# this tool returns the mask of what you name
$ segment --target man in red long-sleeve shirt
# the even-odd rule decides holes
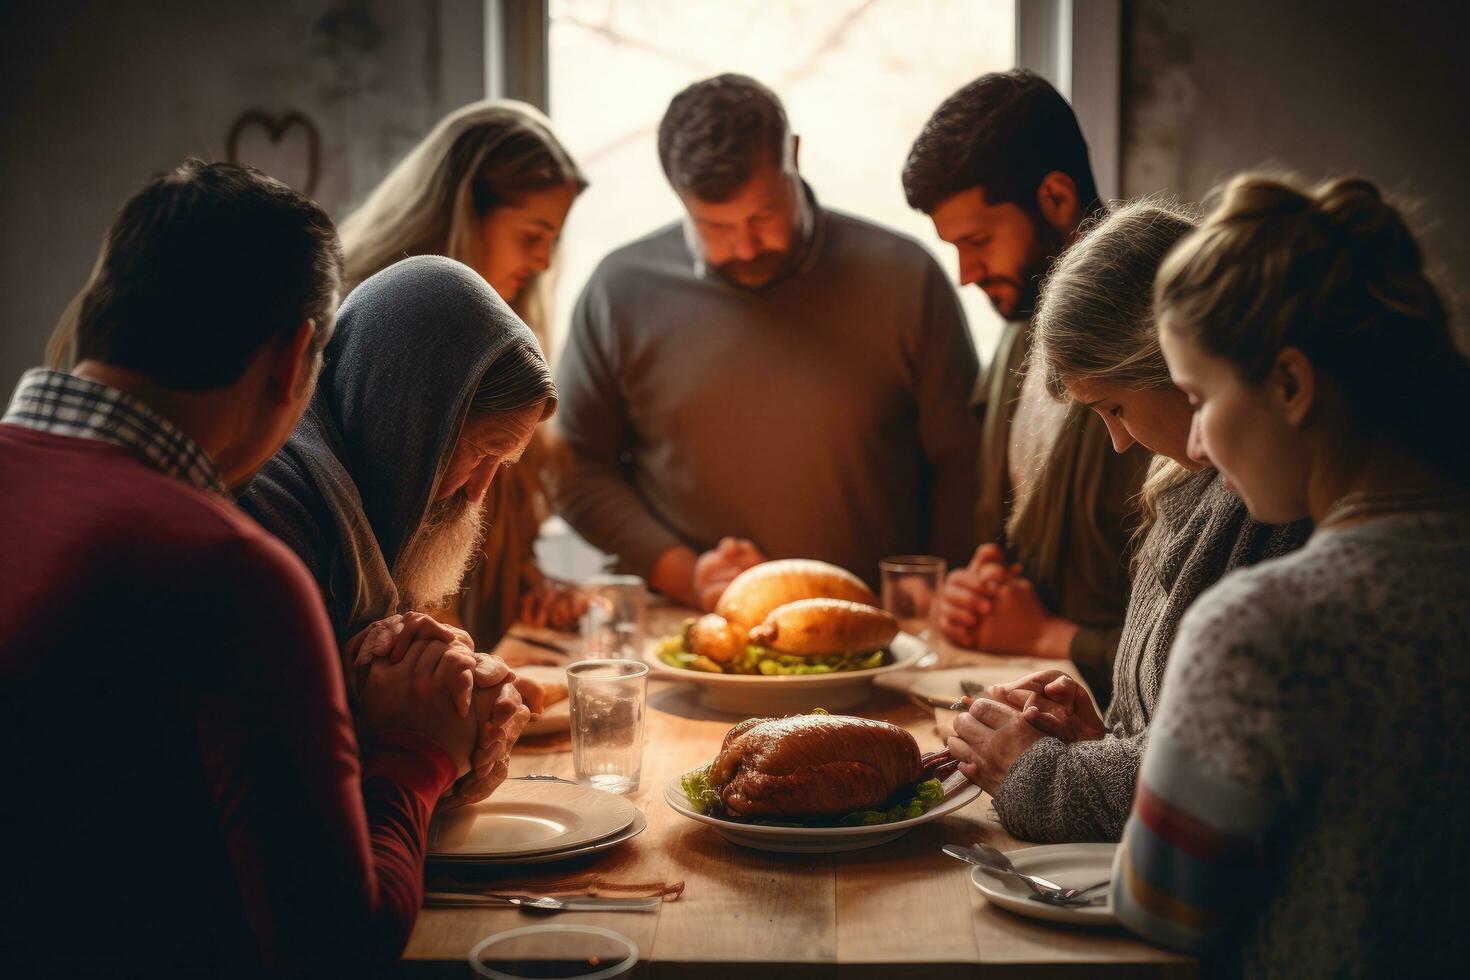
[[[0,975],[362,975],[387,968],[402,950],[420,903],[426,828],[435,800],[464,771],[480,721],[468,707],[474,657],[444,643],[418,643],[401,662],[375,664],[363,685],[360,752],[332,633],[314,582],[291,552],[241,513],[226,496],[279,448],[309,398],[336,304],[342,254],[329,218],[311,201],[248,168],[191,162],[151,182],[120,211],[83,302],[77,332],[79,363],[73,374],[28,371],[0,425],[0,737],[8,748],[0,836],[7,850],[0,882]]]

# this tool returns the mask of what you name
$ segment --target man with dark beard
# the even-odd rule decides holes
[[[956,294],[922,244],[884,228],[822,206],[798,172],[799,142],[775,93],[745,75],[723,75],[693,84],[673,99],[659,127],[659,159],[687,217],[615,251],[601,263],[581,295],[558,371],[564,399],[560,424],[574,464],[559,485],[557,507],[582,536],[685,605],[711,607],[733,575],[766,557],[823,558],[874,582],[883,556],[930,551],[961,562],[971,553],[977,424],[966,408],[978,365]]]
[[[396,660],[417,644],[473,645],[469,635],[437,623],[428,614],[457,592],[478,544],[484,495],[501,464],[519,459],[538,422],[554,413],[557,391],[533,333],[476,273],[459,263],[442,257],[414,257],[395,264],[363,282],[343,303],[314,398],[284,448],[263,467],[240,500],[242,506],[299,555],[320,586],[348,674],[349,685],[381,655]],[[494,729],[474,757],[475,769],[457,789],[462,800],[482,798],[504,779],[510,749],[529,715],[512,676],[498,659],[481,654],[480,685],[501,684]],[[519,684],[533,703],[540,694],[532,683]]]
[[[987,652],[1072,659],[1105,702],[1130,587],[1126,551],[1135,518],[1134,503],[1149,457],[1140,447],[1114,455],[1105,424],[1087,406],[1063,404],[1049,397],[1041,372],[1026,371],[1031,318],[1049,264],[1073,241],[1085,219],[1101,211],[1086,144],[1070,106],[1043,78],[1023,70],[983,75],[942,102],[915,141],[903,171],[903,185],[910,205],[930,216],[940,237],[957,247],[960,285],[976,284],[1008,322],[978,388],[977,413],[982,420],[977,525],[981,546],[967,566],[950,574],[941,604],[940,625],[951,641]]]

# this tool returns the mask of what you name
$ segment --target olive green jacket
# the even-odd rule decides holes
[[[979,463],[981,489],[977,514],[978,541],[999,541],[1035,586],[1049,610],[1081,625],[1069,652],[1102,704],[1107,702],[1111,686],[1111,672],[1130,591],[1128,548],[1138,520],[1137,497],[1150,457],[1140,445],[1115,454],[1105,424],[1088,407],[1072,404],[1035,488],[1011,535],[1007,533],[1013,495],[1007,458],[1011,424],[1018,402],[1030,342],[1030,321],[1014,321],[1006,324],[994,355],[978,382],[975,401],[976,414],[983,422]]]

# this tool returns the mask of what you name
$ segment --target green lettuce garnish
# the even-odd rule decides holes
[[[687,625],[679,635],[666,637],[658,643],[655,652],[660,661],[676,668],[713,673],[774,676],[807,675],[872,669],[884,665],[886,650],[841,653],[818,658],[811,658],[784,654],[759,645],[747,645],[744,656],[739,660],[723,665],[705,656],[692,653],[687,648]]]
[[[916,818],[943,800],[943,788],[939,779],[930,779],[917,784],[912,797],[882,810],[855,811],[838,818],[837,824],[843,826],[859,826],[878,825]],[[718,809],[723,811],[723,799],[710,780],[710,767],[706,766],[683,774],[680,778],[680,785],[692,808],[702,815],[707,815]],[[754,822],[779,826],[804,826],[796,823],[776,823],[758,820]]]
[[[680,778],[680,784],[693,809],[702,815],[708,814],[715,808],[723,805],[721,797],[710,781],[710,767],[706,766],[683,774]]]
[[[904,802],[897,803],[884,810],[867,810],[846,814],[838,822],[844,826],[860,826],[886,824],[919,817],[943,799],[943,788],[939,779],[929,779],[917,784],[913,797]]]

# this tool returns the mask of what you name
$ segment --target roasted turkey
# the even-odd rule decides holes
[[[771,612],[779,607],[799,600],[817,598],[839,599],[877,606],[877,597],[857,576],[835,565],[811,559],[781,559],[756,565],[735,577],[720,596],[715,612],[729,622],[751,629],[763,623]]]
[[[792,602],[773,610],[763,623],[749,632],[751,641],[782,653],[811,657],[886,649],[899,631],[898,621],[889,613],[871,605],[836,599],[818,598]]]
[[[833,817],[879,806],[904,787],[918,782],[926,775],[916,739],[906,730],[884,722],[846,716],[811,714],[775,719],[751,719],[734,726],[725,737],[720,753],[710,767],[709,777],[730,815],[754,817]]]
[[[719,663],[727,663],[738,659],[744,655],[749,638],[746,628],[737,623],[731,623],[718,614],[711,613],[701,617],[690,624],[686,638],[687,647],[691,652],[705,656]]]

